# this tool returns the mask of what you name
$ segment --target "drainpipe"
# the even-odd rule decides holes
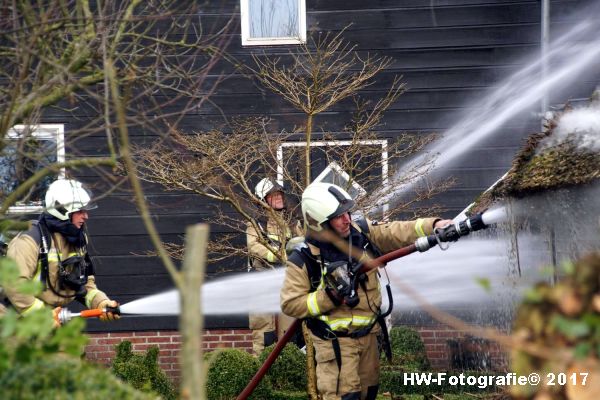
[[[548,74],[548,61],[547,57],[550,37],[550,0],[541,0],[541,36],[540,40],[541,46],[541,79],[543,83],[546,79]],[[541,113],[542,117],[541,126],[541,131],[544,131],[544,127],[547,116],[546,114],[548,110],[548,94],[546,91],[541,98]]]

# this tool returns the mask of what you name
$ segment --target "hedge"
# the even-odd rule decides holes
[[[104,400],[108,399],[117,400],[156,400],[156,395],[152,395],[141,392],[122,382],[104,367],[93,365],[62,355],[58,355],[38,359],[24,364],[14,364],[13,368],[0,376],[1,398],[6,399],[33,400],[51,399],[56,400]]]

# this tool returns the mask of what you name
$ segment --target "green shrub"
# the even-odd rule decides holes
[[[127,341],[122,341],[116,348],[116,356],[112,364],[112,369],[115,375],[139,390],[146,392],[159,394],[165,400],[173,400],[177,398],[177,393],[175,387],[158,365],[158,358],[159,348],[155,346],[150,347],[145,354],[133,354],[131,342]]]
[[[306,391],[276,391],[274,390],[268,400],[309,400],[308,395]]]
[[[390,334],[390,338],[392,350],[392,361],[391,365],[410,371],[424,371],[429,369],[430,365],[426,353],[424,344],[418,332],[414,330],[404,327],[392,327]]]
[[[54,323],[51,309],[47,307],[29,312],[26,318],[22,318],[13,308],[9,308],[0,319],[0,375],[14,368],[16,364],[24,364],[59,353],[76,357],[80,356],[88,339],[86,335],[81,332],[85,324],[84,319],[75,319],[57,329],[53,328]],[[25,281],[20,280],[19,270],[15,262],[10,258],[0,257],[0,287],[8,287],[17,288],[19,292],[34,295],[38,294],[41,290],[41,284],[39,280]]]
[[[290,343],[285,346],[280,354],[267,373],[271,381],[273,388],[277,390],[288,391],[301,391],[306,390],[307,383],[306,360],[306,355],[294,344]],[[265,348],[259,357],[260,366],[262,365],[276,345],[274,344]]]
[[[0,376],[0,386],[3,399],[35,400],[49,399],[58,400],[103,400],[107,399],[116,400],[156,400],[156,396],[151,396],[141,392],[122,382],[103,367],[86,363],[63,355],[55,355],[37,359],[26,363],[15,364],[11,369]]]
[[[77,318],[57,329],[53,328],[52,310],[46,307],[32,312],[25,318],[21,318],[13,309],[9,309],[0,319],[0,399],[37,400],[47,399],[60,400],[94,400],[98,399],[131,400],[147,400],[153,398],[123,383],[103,367],[86,363],[80,360],[87,337],[81,332],[85,324],[85,320]],[[19,283],[19,273],[16,264],[10,259],[0,257],[0,287],[18,287],[20,292],[34,295],[41,290],[40,281],[30,281]]]
[[[251,355],[245,351],[234,349],[228,349],[207,354],[206,357],[210,363],[207,376],[206,387],[206,391],[208,400],[226,400],[235,399],[251,380],[259,367],[258,361]],[[250,399],[261,400],[269,399],[271,394],[271,385],[268,377],[264,377],[260,384],[256,387]]]

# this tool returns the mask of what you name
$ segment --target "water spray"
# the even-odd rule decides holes
[[[472,105],[473,109],[445,132],[442,139],[433,143],[427,152],[422,153],[402,168],[402,172],[413,170],[414,175],[426,174],[432,166],[426,161],[434,154],[438,154],[431,172],[438,173],[462,157],[475,146],[512,120],[518,115],[533,106],[537,105],[547,92],[556,93],[576,79],[582,80],[586,70],[592,70],[600,58],[600,39],[597,33],[599,28],[595,6],[566,33],[552,43],[543,59],[525,65],[522,69],[498,84],[493,91]],[[378,204],[388,203],[398,196],[410,195],[420,180],[415,179],[399,186],[379,200]],[[539,78],[540,67],[551,61],[552,68],[542,81]],[[373,206],[367,211],[374,211],[378,206]]]
[[[99,317],[108,312],[119,315],[121,314],[120,308],[118,307],[107,307],[103,309],[91,309],[82,311],[78,313],[73,313],[68,309],[64,308],[60,308],[58,312],[55,316],[55,321],[61,325],[61,326],[76,317],[86,318],[95,318]]]
[[[417,251],[424,252],[439,244],[442,249],[448,249],[441,246],[441,243],[454,241],[473,232],[487,228],[491,224],[497,222],[501,217],[499,212],[477,214],[474,216],[435,230],[434,234],[417,239],[413,244],[396,250],[381,256],[373,260],[369,260],[362,264],[358,270],[359,274],[375,268],[385,266],[388,262],[408,255]],[[246,400],[252,393],[285,346],[292,337],[300,325],[301,320],[295,320],[283,336],[277,343],[261,367],[243,391],[238,396],[235,400]]]

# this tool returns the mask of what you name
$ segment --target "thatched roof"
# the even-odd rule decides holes
[[[544,132],[531,135],[524,146],[516,156],[508,173],[495,187],[484,193],[477,199],[471,212],[480,212],[488,208],[493,202],[510,197],[521,198],[539,192],[587,184],[596,180],[600,179],[600,153],[595,149],[581,146],[577,134],[571,132],[555,144],[550,146],[546,145],[555,135],[557,123],[562,115],[571,110],[568,108],[554,116],[553,120],[549,121]]]

